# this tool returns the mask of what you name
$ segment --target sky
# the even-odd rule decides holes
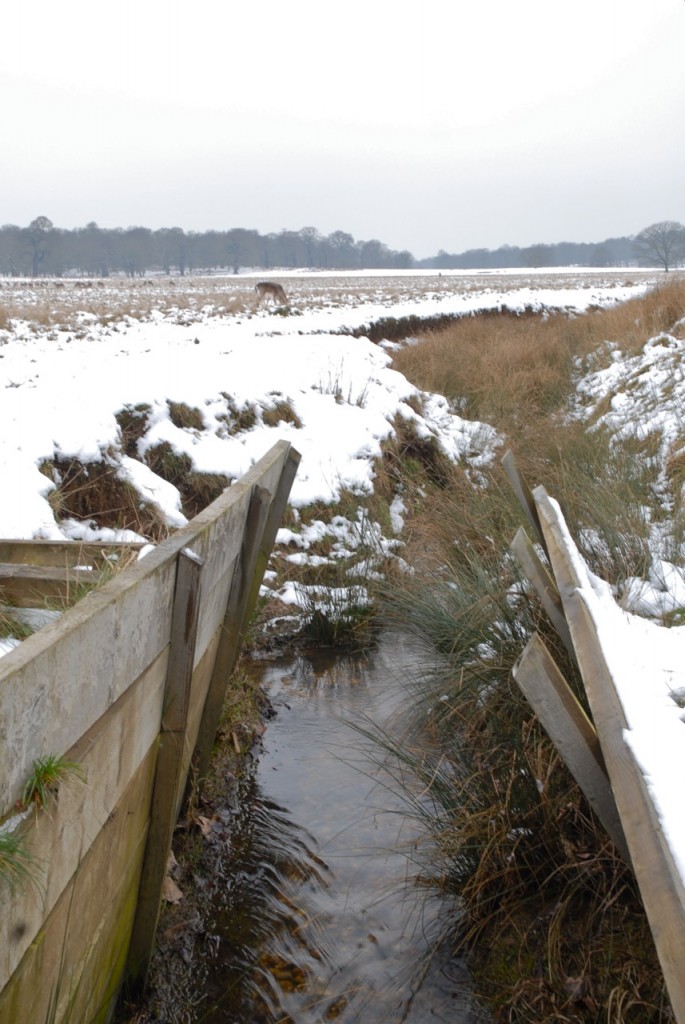
[[[245,227],[264,233],[313,226],[325,235],[339,229],[425,258],[438,252],[562,241],[597,241],[633,233],[661,219],[685,221],[682,181],[685,164],[685,4],[684,0],[580,0],[564,6],[544,0],[425,0],[420,4],[357,0],[334,6],[315,0],[262,0],[258,6],[214,0],[125,0],[99,6],[85,0],[34,0],[3,11],[2,116],[0,223],[24,225],[45,215],[58,227],[73,228],[94,221],[103,227],[179,227],[189,231]]]

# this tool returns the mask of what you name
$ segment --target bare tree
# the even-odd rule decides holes
[[[637,253],[651,265],[662,266],[667,273],[672,266],[685,259],[685,227],[677,221],[662,221],[645,228],[635,237],[634,243]]]

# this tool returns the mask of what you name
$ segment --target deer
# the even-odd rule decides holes
[[[280,284],[269,282],[258,282],[255,286],[255,291],[258,297],[258,305],[261,305],[264,300],[268,297],[272,304],[279,303],[286,305],[288,300],[285,292],[283,288]]]

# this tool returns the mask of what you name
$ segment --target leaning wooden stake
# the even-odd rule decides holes
[[[158,757],[153,792],[150,823],[142,871],[138,902],[129,952],[127,972],[132,986],[136,987],[144,984],[153,949],[174,826],[176,821],[178,792],[181,784],[183,755],[185,746],[189,699],[197,632],[202,560],[190,550],[184,549],[179,553],[173,612],[171,641]]]
[[[602,753],[595,729],[540,637],[534,633],[513,671],[514,677],[550,738],[623,858],[630,864],[628,848],[605,767]]]
[[[570,655],[575,661],[575,652],[557,588],[552,576],[537,554],[522,526],[517,532],[511,545],[511,549],[528,580],[533,587],[542,605]]]
[[[508,450],[502,458],[501,462],[509,481],[534,532],[536,538],[547,555],[547,549],[545,537],[541,527],[538,512],[532,492],[519,470],[512,452]]]

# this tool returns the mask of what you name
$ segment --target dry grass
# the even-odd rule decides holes
[[[582,316],[498,313],[463,318],[447,328],[421,337],[420,344],[404,347],[394,355],[394,366],[422,389],[442,394],[454,401],[462,415],[487,422],[509,433],[559,409],[568,399],[575,373],[591,360],[594,365],[609,341],[625,353],[631,354],[640,349],[647,339],[662,332],[683,331],[681,321],[685,315],[685,280],[678,277],[638,298],[608,309],[592,311]]]
[[[86,280],[58,280],[44,279],[15,281],[11,279],[0,283],[0,328],[11,320],[28,321],[34,331],[47,328],[62,328],[84,336],[95,322],[115,330],[118,323],[131,319],[144,321],[155,311],[160,311],[178,323],[190,326],[205,315],[236,315],[252,310],[254,297],[250,280],[229,278],[191,277],[184,278],[157,277],[148,279],[113,278]]]
[[[78,520],[94,521],[98,526],[121,530],[129,530],[155,541],[163,540],[169,532],[158,509],[144,502],[138,492],[129,484],[118,476],[118,465],[115,460],[83,464],[79,460],[54,458],[41,464],[40,470],[56,484],[48,497],[56,518],[72,517]]]
[[[231,480],[227,475],[216,473],[200,472],[193,469],[191,457],[184,453],[177,453],[166,440],[148,448],[145,454],[144,461],[155,474],[175,486],[180,493],[183,513],[191,519],[222,494],[225,488],[230,485]]]
[[[441,394],[456,401],[460,412],[467,417],[498,425],[529,415],[531,407],[540,412],[557,405],[572,369],[573,352],[568,338],[571,321],[560,313],[545,322],[537,318],[502,313],[489,316],[467,317],[442,330],[423,337],[418,345],[405,347],[394,355],[394,367],[423,389]]]
[[[539,631],[582,702],[585,698],[577,672],[536,602],[517,586],[517,568],[506,552],[523,517],[500,465],[495,463],[474,485],[467,472],[457,466],[446,485],[423,479],[424,497],[412,505],[405,555],[418,572],[386,593],[388,617],[435,653],[436,672],[417,681],[417,734],[428,719],[438,750],[434,759],[421,752],[411,767],[421,772],[434,803],[427,820],[438,855],[428,859],[426,883],[456,900],[454,944],[470,951],[476,986],[498,1021],[520,1024],[544,1020],[615,1024],[673,1021],[663,980],[636,884],[513,681],[512,669],[531,633]],[[559,501],[590,568],[612,583],[643,572],[649,563],[647,509],[654,508],[659,446],[653,436],[612,445],[606,431],[587,432],[582,423],[565,416],[578,371],[602,358],[608,340],[626,352],[637,351],[650,336],[676,331],[685,313],[685,283],[675,279],[641,299],[582,317],[476,316],[398,351],[393,364],[421,388],[447,394],[469,416],[486,420],[505,434],[530,485],[543,484]],[[668,468],[675,485],[682,479],[682,451],[675,448]],[[405,739],[395,756],[407,762],[412,744]]]
[[[282,423],[291,424],[298,429],[302,427],[302,422],[293,405],[291,399],[276,392],[272,392],[269,397],[271,404],[262,403],[262,418],[264,423],[269,426],[276,427]]]
[[[645,509],[654,503],[654,489],[659,472],[658,437],[652,435],[637,442],[629,438],[616,445],[605,430],[587,431],[582,423],[567,416],[577,376],[610,357],[608,342],[629,354],[638,351],[649,337],[681,330],[685,311],[685,279],[676,277],[642,297],[605,310],[595,310],[583,316],[521,316],[502,314],[464,318],[446,330],[431,332],[395,353],[392,364],[420,388],[446,395],[463,415],[492,424],[501,432],[531,486],[541,484],[560,501],[568,521],[594,571],[612,582],[642,571],[648,558],[647,543],[649,523]],[[473,495],[468,479],[457,469],[446,490],[459,495],[453,511],[460,529],[484,516],[481,493]],[[486,534],[502,539],[501,527],[515,529],[505,496]],[[508,486],[497,466],[489,475],[489,502],[493,506],[496,493],[507,495]],[[450,515],[434,516],[429,509],[426,519],[427,531],[453,529],[456,521]],[[675,450],[667,468],[674,492],[679,492],[681,460]],[[418,551],[433,542],[423,536]],[[413,525],[424,533],[420,516]]]

